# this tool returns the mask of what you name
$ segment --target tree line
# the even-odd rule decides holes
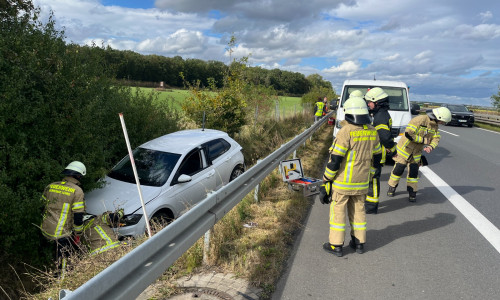
[[[184,59],[180,56],[168,57],[157,55],[144,55],[128,50],[118,50],[108,47],[104,49],[95,47],[93,51],[102,51],[107,65],[113,69],[117,80],[142,82],[146,83],[151,82],[156,84],[163,81],[166,86],[177,88],[184,88],[186,81],[190,83],[199,81],[200,85],[204,87],[209,87],[212,79],[218,89],[224,86],[224,77],[228,74],[230,66],[220,61],[210,60],[206,61],[192,58]],[[301,96],[307,93],[315,86],[320,85],[332,89],[331,82],[322,79],[317,73],[306,77],[303,73],[286,71],[275,69],[270,70],[259,67],[247,67],[243,79],[253,84],[273,88],[279,95]],[[233,65],[240,62],[233,61]]]

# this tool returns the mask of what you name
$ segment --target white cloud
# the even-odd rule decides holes
[[[492,15],[491,11],[487,11],[485,12],[481,12],[479,15],[479,16],[483,23],[484,23],[488,21],[493,18],[493,13]]]
[[[345,62],[344,62],[338,66],[332,66],[331,68],[323,70],[323,72],[328,73],[337,73],[344,74],[349,77],[360,69],[360,63],[358,62],[351,61],[347,61]]]
[[[455,33],[459,38],[463,39],[482,40],[486,40],[495,39],[500,37],[500,25],[492,24],[480,24],[476,26],[466,25],[461,25],[456,28]]]
[[[43,14],[46,19],[50,8],[54,10],[57,26],[64,26],[67,39],[78,44],[103,43],[120,50],[127,49],[145,54],[155,54],[169,56],[180,55],[185,58],[212,59],[229,62],[225,49],[230,36],[234,35],[238,41],[231,58],[249,57],[250,64],[308,74],[318,73],[339,89],[346,77],[357,78],[397,79],[405,81],[423,95],[445,92],[460,95],[477,93],[476,98],[481,99],[496,93],[500,75],[500,57],[497,53],[500,46],[500,25],[495,23],[492,13],[500,10],[500,2],[485,0],[430,0],[410,1],[386,0],[382,8],[379,0],[293,0],[204,0],[156,0],[156,8],[136,9],[121,7],[118,0],[115,6],[103,6],[99,0],[35,0],[36,5],[42,5]],[[472,77],[464,83],[463,76]],[[480,85],[482,89],[476,89],[474,85]]]

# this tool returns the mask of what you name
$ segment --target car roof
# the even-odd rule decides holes
[[[172,133],[156,138],[141,145],[140,147],[143,148],[182,154],[192,149],[197,146],[209,141],[219,138],[225,138],[227,141],[229,137],[227,133],[218,130],[208,129],[193,129],[189,130],[183,130]]]
[[[345,80],[344,82],[344,86],[347,85],[352,85],[357,86],[355,85],[365,86],[394,87],[400,87],[407,88],[407,86],[404,82],[398,81],[394,81],[374,80]]]

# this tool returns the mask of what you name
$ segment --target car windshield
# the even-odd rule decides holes
[[[139,147],[133,151],[134,160],[141,185],[150,186],[161,186],[165,184],[173,170],[181,155],[173,153],[159,151],[141,148]],[[114,179],[131,183],[136,183],[129,156],[126,156],[112,169],[108,176]]]
[[[466,106],[460,105],[451,105],[447,106],[450,111],[453,112],[467,112],[469,111]]]
[[[408,103],[406,89],[399,87],[380,87],[389,95],[389,102],[390,110],[397,111],[408,111]],[[346,86],[343,92],[342,101],[342,105],[348,99],[348,95],[356,90],[362,91],[363,98],[367,91],[376,86]]]

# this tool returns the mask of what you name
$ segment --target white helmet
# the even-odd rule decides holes
[[[363,97],[363,93],[359,90],[356,90],[352,91],[349,95],[349,97]]]
[[[368,101],[375,102],[381,101],[388,100],[388,94],[381,88],[379,87],[375,87],[371,89],[365,94],[364,99]]]
[[[435,117],[435,118],[437,121],[441,121],[445,123],[447,123],[451,121],[451,113],[449,109],[445,107],[440,107],[432,109],[432,112]]]
[[[86,174],[86,168],[84,164],[78,161],[73,161],[66,167],[62,173],[66,175],[78,175],[85,176]]]
[[[354,96],[354,97],[350,96],[344,104],[344,108],[345,118],[348,122],[359,125],[370,124],[371,120],[369,115],[368,108],[363,98]]]

